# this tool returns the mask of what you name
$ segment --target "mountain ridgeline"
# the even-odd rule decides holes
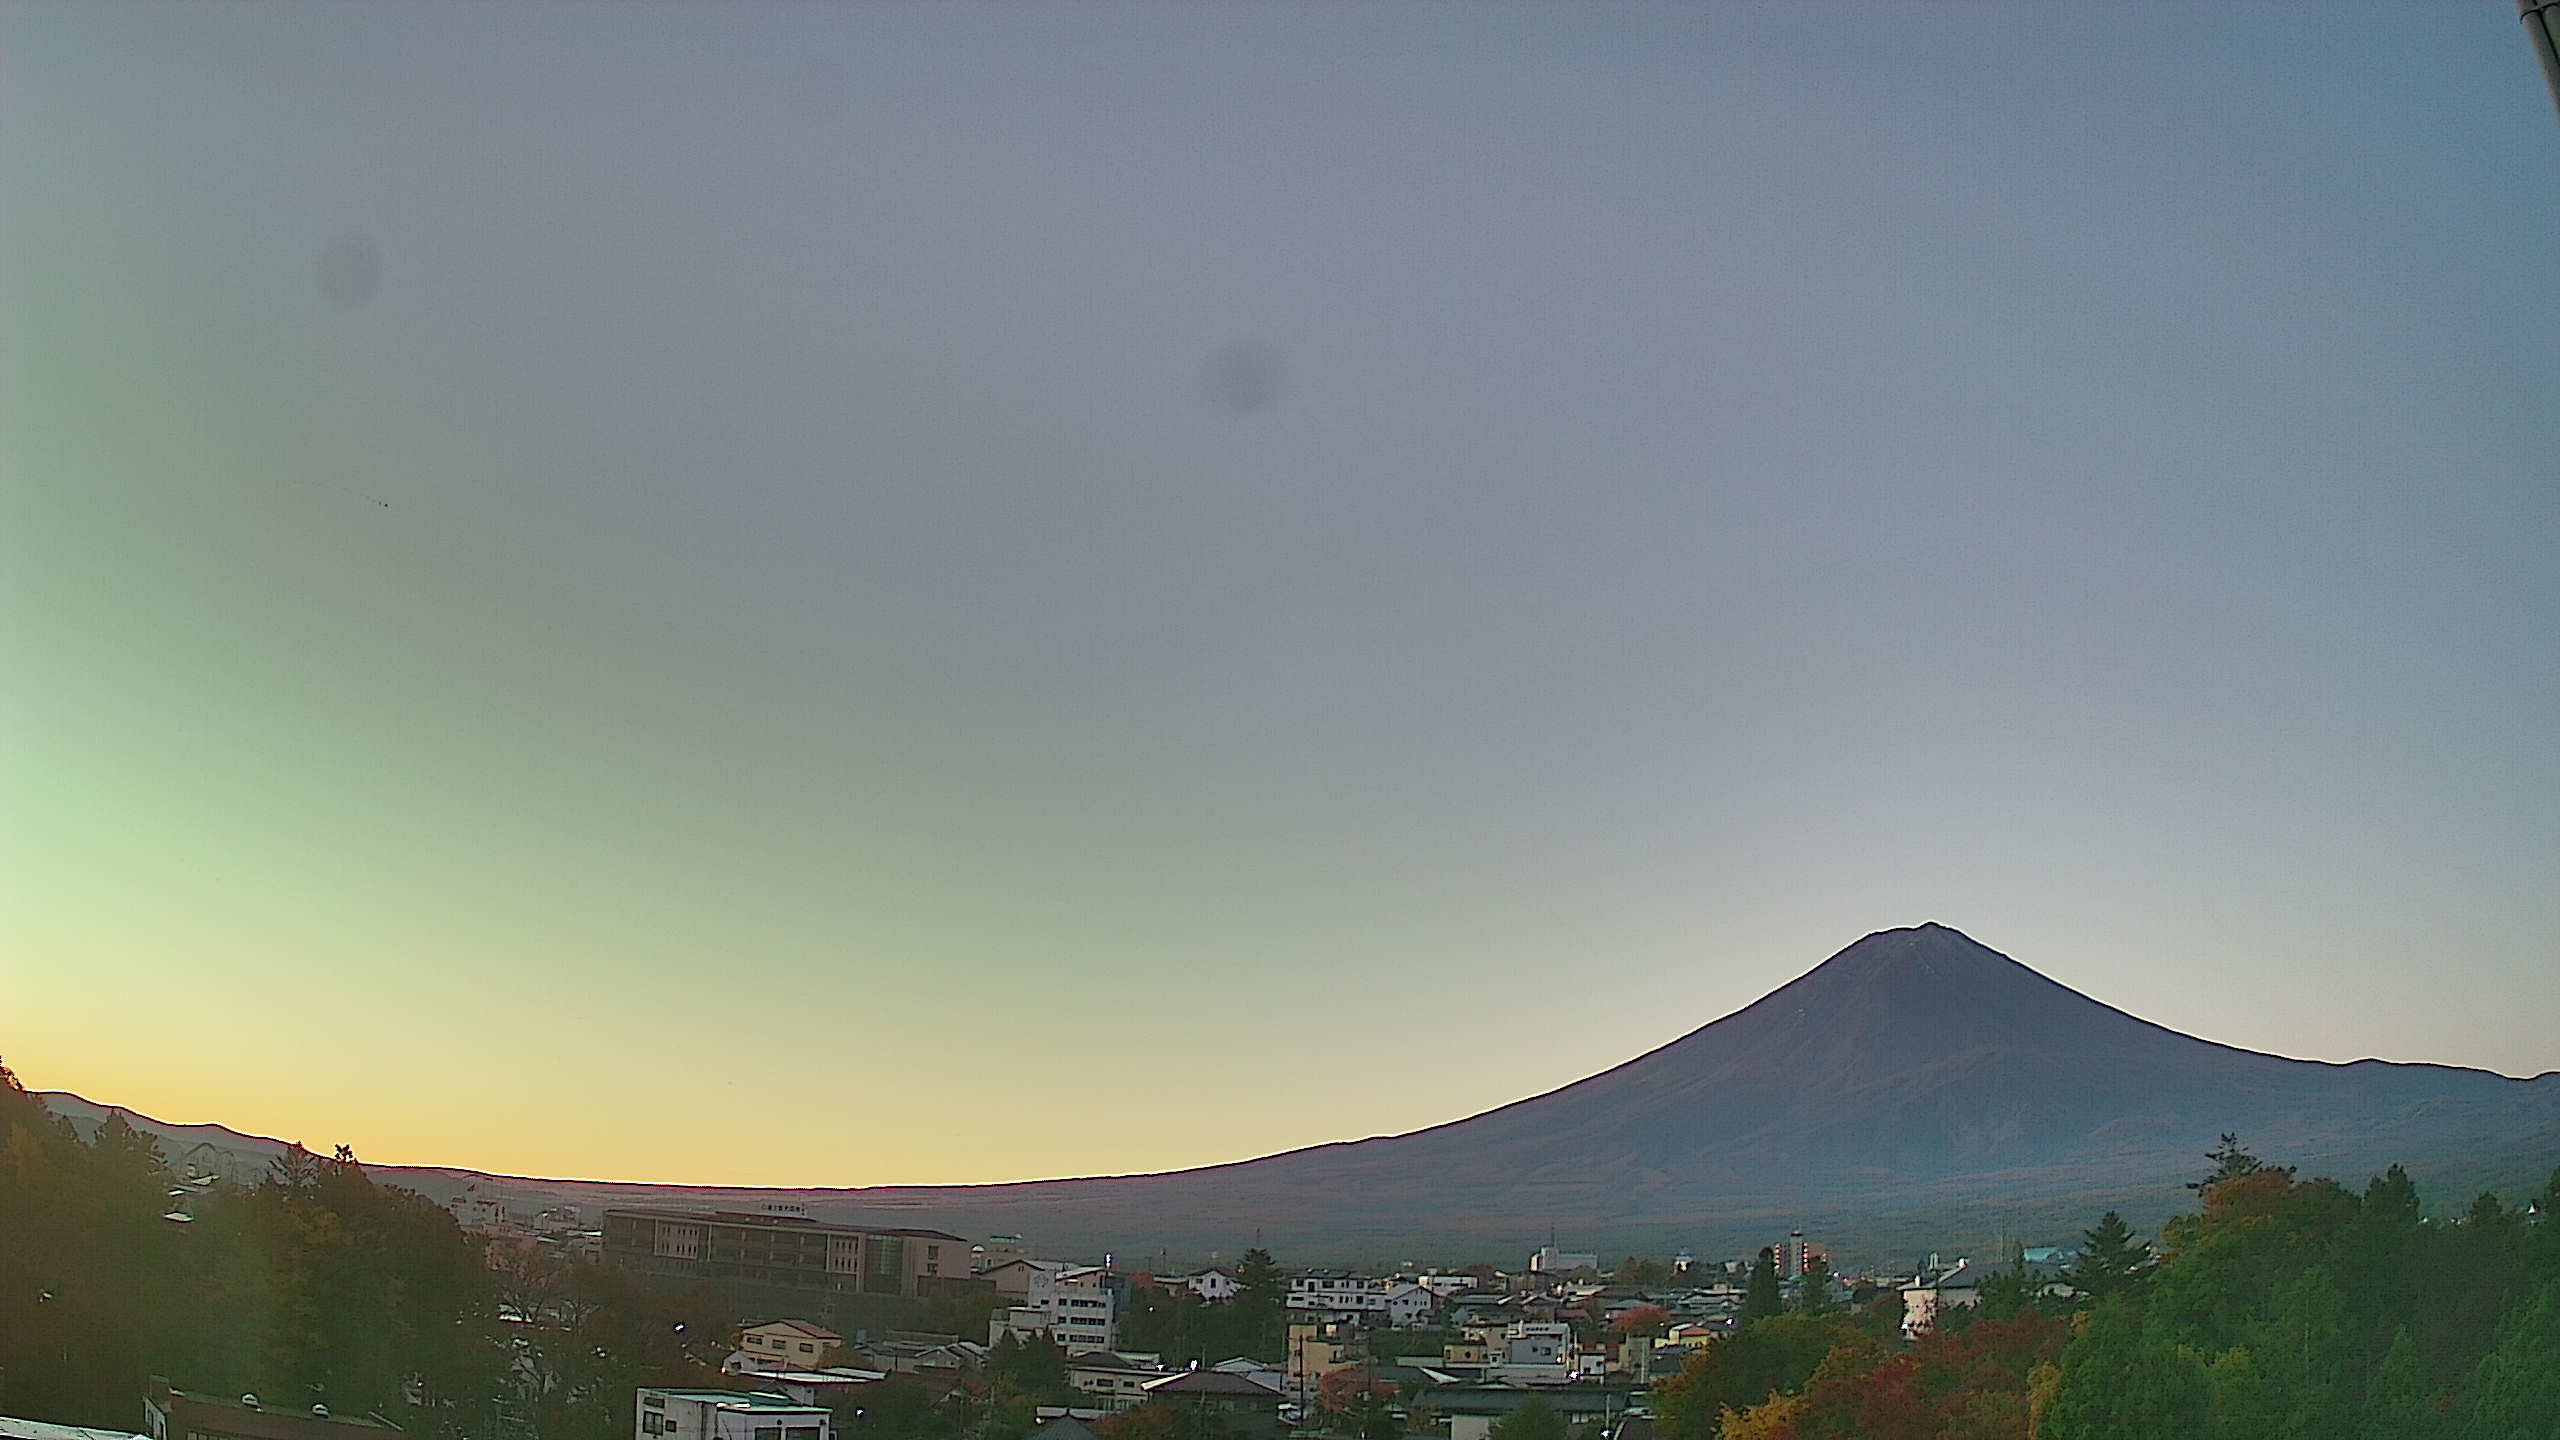
[[[1165,1174],[966,1186],[752,1191],[551,1181],[504,1181],[507,1192],[586,1204],[800,1202],[822,1217],[930,1225],[964,1234],[1021,1232],[1051,1253],[1200,1254],[1261,1242],[1311,1260],[1451,1252],[1501,1257],[1551,1232],[1609,1252],[1740,1251],[1800,1224],[1854,1254],[1970,1245],[2001,1235],[2063,1234],[2106,1207],[2155,1218],[2176,1208],[2218,1134],[2236,1130],[2262,1156],[2356,1183],[2394,1161],[2406,1163],[2436,1198],[2457,1202],[2485,1185],[2530,1186],[2560,1161],[2560,1074],[2528,1080],[2433,1064],[2304,1062],[2215,1044],[2140,1020],[2061,985],[1949,928],[1932,924],[1871,934],[1756,1003],[1616,1068],[1545,1094],[1435,1128]],[[372,1167],[387,1180],[441,1197],[486,1177],[463,1171]],[[202,1129],[148,1126],[177,1148],[207,1139]],[[78,1118],[96,1108],[63,1095],[55,1102]]]

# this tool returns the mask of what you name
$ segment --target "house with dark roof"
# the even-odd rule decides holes
[[[1198,1411],[1211,1428],[1238,1434],[1272,1434],[1282,1428],[1277,1409],[1283,1394],[1253,1375],[1212,1369],[1192,1369],[1153,1380],[1144,1387],[1147,1402],[1183,1405]]]
[[[1077,1391],[1095,1397],[1096,1402],[1113,1409],[1134,1409],[1146,1402],[1146,1385],[1171,1373],[1156,1359],[1127,1356],[1106,1350],[1077,1353],[1067,1361],[1067,1381]]]
[[[1097,1433],[1083,1421],[1072,1415],[1061,1415],[1034,1431],[1027,1440],[1099,1440]]]

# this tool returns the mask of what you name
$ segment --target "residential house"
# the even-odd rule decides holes
[[[1067,1363],[1067,1381],[1075,1390],[1094,1397],[1101,1407],[1115,1410],[1136,1408],[1146,1402],[1145,1385],[1170,1373],[1156,1357],[1125,1356],[1114,1352],[1097,1350],[1073,1356]]]
[[[1025,1257],[1013,1257],[987,1266],[975,1272],[977,1278],[994,1286],[999,1296],[1016,1303],[1029,1303],[1033,1277],[1044,1272],[1068,1268],[1063,1262],[1036,1260]]]
[[[1286,1378],[1289,1387],[1302,1389],[1311,1387],[1325,1375],[1355,1363],[1353,1343],[1343,1336],[1323,1333],[1331,1327],[1301,1321],[1288,1326],[1288,1355]]]
[[[1557,1365],[1570,1363],[1574,1343],[1571,1326],[1561,1322],[1520,1321],[1510,1325],[1505,1332],[1499,1362],[1506,1365]]]
[[[1248,1357],[1238,1356],[1217,1363],[1209,1368],[1220,1373],[1243,1375],[1265,1385],[1276,1393],[1284,1391],[1288,1385],[1285,1369]]]
[[[782,1394],[643,1387],[635,1395],[635,1440],[773,1440],[832,1440],[830,1411],[818,1406],[799,1403]]]
[[[891,1331],[884,1336],[864,1341],[854,1353],[865,1367],[918,1383],[926,1395],[938,1399],[985,1369],[990,1353],[986,1346],[954,1336]]]
[[[1098,1433],[1083,1421],[1069,1413],[1053,1419],[1033,1432],[1027,1440],[1099,1440]]]
[[[833,1362],[828,1358],[843,1344],[842,1337],[814,1323],[793,1319],[782,1319],[742,1328],[737,1349],[756,1364],[752,1368],[782,1370],[818,1370]]]
[[[1985,1268],[1970,1260],[1959,1260],[1955,1267],[1933,1277],[1925,1275],[1903,1289],[1904,1311],[1902,1330],[1906,1337],[1914,1337],[1934,1330],[1942,1313],[1952,1309],[1969,1307],[1979,1302],[1979,1287],[1986,1274]]]
[[[1270,1435],[1282,1429],[1277,1410],[1282,1394],[1250,1376],[1211,1369],[1192,1369],[1153,1380],[1145,1386],[1146,1401],[1178,1404],[1198,1412],[1206,1432],[1234,1435]]]
[[[1236,1276],[1222,1270],[1213,1268],[1186,1275],[1156,1277],[1157,1283],[1166,1287],[1188,1289],[1200,1300],[1207,1303],[1222,1303],[1233,1299],[1240,1293],[1241,1285]]]
[[[1476,1276],[1468,1274],[1423,1273],[1409,1277],[1411,1282],[1421,1286],[1443,1300],[1474,1291],[1480,1283]]]

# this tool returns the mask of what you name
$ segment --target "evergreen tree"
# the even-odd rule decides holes
[[[1798,1309],[1807,1316],[1819,1316],[1835,1312],[1839,1307],[1826,1257],[1816,1254],[1807,1258]]]
[[[2414,1183],[2400,1164],[2394,1163],[2383,1173],[2370,1181],[2362,1200],[2366,1216],[2376,1221],[2413,1224],[2419,1219],[2419,1196]]]
[[[2547,1440],[2560,1435],[2560,1286],[2546,1285],[2505,1325],[2497,1347],[2482,1359],[2472,1377],[2470,1417],[2464,1440]]]
[[[2185,1187],[2200,1194],[2208,1193],[2216,1186],[2231,1180],[2242,1179],[2273,1169],[2289,1176],[2292,1172],[2291,1167],[2270,1167],[2242,1147],[2236,1133],[2223,1132],[2215,1149],[2209,1152],[2206,1158],[2214,1162],[2215,1168],[2202,1180],[2188,1183]]]
[[[1258,1246],[1246,1250],[1237,1267],[1238,1293],[1231,1306],[1239,1344],[1249,1356],[1273,1362],[1282,1358],[1285,1349],[1286,1283],[1270,1251]]]
[[[2119,1213],[2110,1209],[2101,1218],[2097,1226],[2084,1232],[2082,1250],[2066,1279],[2073,1288],[2097,1302],[2132,1289],[2148,1276],[2156,1261],[2150,1246],[2137,1238]]]
[[[2442,1433],[2442,1422],[2427,1392],[2415,1345],[2405,1327],[2396,1330],[2390,1347],[2368,1384],[2356,1440],[2428,1440]]]
[[[1754,1262],[1746,1288],[1745,1297],[1739,1313],[1739,1323],[1746,1325],[1781,1314],[1786,1309],[1778,1273],[1774,1247],[1763,1247]]]
[[[1542,1397],[1533,1396],[1490,1428],[1491,1440],[1565,1440],[1567,1428],[1564,1418]]]

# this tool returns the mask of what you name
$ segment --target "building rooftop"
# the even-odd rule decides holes
[[[1211,1370],[1190,1370],[1173,1374],[1147,1384],[1143,1387],[1150,1396],[1182,1396],[1205,1397],[1226,1396],[1278,1400],[1282,1393],[1244,1374]]]
[[[143,1440],[130,1432],[64,1425],[0,1415],[0,1440]]]
[[[786,1328],[808,1338],[830,1342],[841,1342],[842,1336],[813,1323],[795,1319],[781,1319],[743,1327],[745,1330],[754,1331],[782,1328]]]
[[[644,1387],[639,1393],[660,1395],[669,1399],[710,1404],[735,1409],[781,1411],[806,1411],[817,1407],[805,1406],[787,1396],[768,1392],[738,1392],[717,1390]]]
[[[962,1237],[932,1229],[867,1225],[819,1220],[805,1215],[715,1210],[689,1210],[646,1206],[640,1207],[615,1207],[605,1212],[606,1217],[647,1218],[701,1223],[804,1228],[812,1232],[893,1236],[945,1241],[963,1245],[971,1243]]]
[[[398,1434],[399,1427],[377,1415],[333,1415],[320,1405],[299,1409],[264,1406],[250,1397],[219,1397],[177,1390],[155,1375],[147,1388],[147,1401],[183,1417],[170,1428],[248,1440],[317,1440],[355,1428]]]

